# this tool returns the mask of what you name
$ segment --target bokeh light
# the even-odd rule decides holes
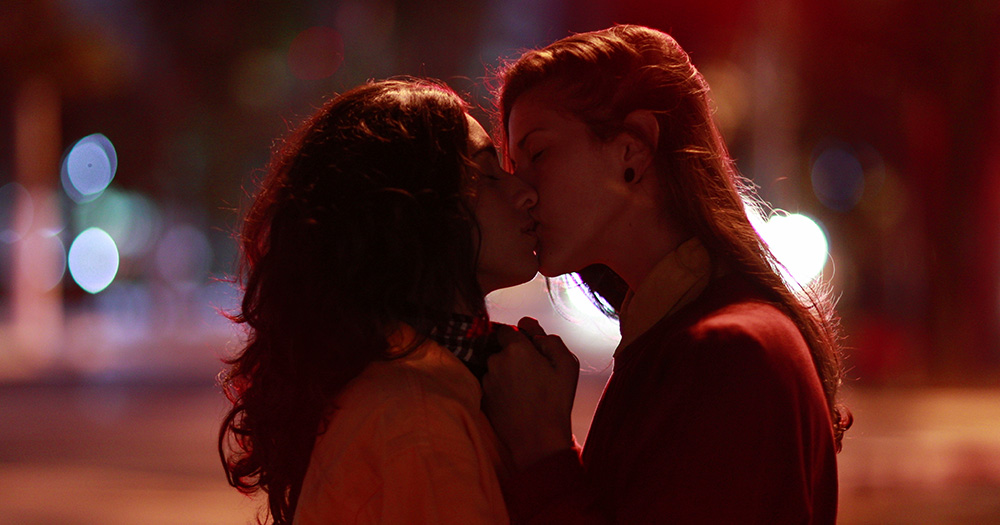
[[[115,240],[121,256],[125,257],[143,255],[151,248],[153,241],[161,226],[161,214],[155,203],[141,193],[119,190],[111,186],[104,192],[99,199],[78,205],[73,211],[75,223],[82,227],[97,227],[106,232]]]
[[[750,113],[751,105],[750,97],[751,87],[747,79],[747,73],[736,63],[729,61],[718,61],[709,63],[701,68],[702,73],[709,82],[712,88],[712,100],[716,107],[716,121],[724,135],[728,137],[736,134],[736,130],[743,126]]]
[[[34,259],[41,263],[28,266],[25,270],[29,273],[26,277],[30,286],[39,291],[45,292],[53,289],[61,282],[66,270],[66,252],[64,244],[58,235],[39,231],[26,236],[20,241],[25,243],[24,251],[35,255]]]
[[[289,48],[288,57],[289,67],[293,75],[302,80],[318,80],[332,76],[339,68],[344,58],[344,48],[342,38],[336,30],[328,27],[312,27],[301,32],[292,42]]]
[[[166,232],[156,248],[156,267],[161,276],[172,285],[176,286],[185,287],[197,284],[203,284],[209,272],[212,258],[212,250],[206,235],[200,230],[193,226],[186,224],[181,224],[172,227]]]
[[[154,296],[147,284],[122,279],[118,279],[96,297],[96,304],[106,317],[106,335],[112,341],[119,344],[126,343],[138,343],[151,335],[155,324],[159,320],[154,314]]]
[[[816,156],[811,169],[811,179],[814,192],[818,199],[826,206],[831,209],[842,212],[847,212],[855,207],[863,195],[865,183],[864,170],[854,149],[847,145],[839,142],[827,144]]]
[[[284,72],[284,62],[285,58],[281,52],[263,49],[259,49],[246,52],[234,63],[230,76],[230,90],[236,100],[247,106],[264,109],[271,109],[279,107],[286,103],[293,85],[293,80]]]
[[[78,203],[91,201],[99,197],[108,186],[114,177],[117,169],[117,156],[114,146],[107,137],[100,133],[96,133],[82,138],[74,144],[63,160],[61,172],[61,179],[64,189],[71,199]]]
[[[813,218],[800,214],[775,214],[765,221],[759,218],[756,213],[749,213],[751,221],[777,260],[784,266],[788,273],[785,277],[793,279],[795,283],[806,284],[821,275],[827,260],[829,245],[827,237],[822,228]]]
[[[101,229],[92,227],[85,230],[78,235],[71,245],[68,256],[69,271],[73,279],[81,288],[90,293],[95,294],[105,289],[114,279],[117,273],[119,265],[119,255],[117,247],[111,236]]]
[[[11,182],[0,187],[0,243],[15,243],[25,235],[30,227],[29,221],[19,220],[16,211],[20,205],[25,210],[24,217],[29,218],[33,216],[33,203],[31,195],[21,184]]]
[[[886,180],[887,174],[887,167],[884,159],[880,152],[870,144],[864,142],[860,142],[856,144],[854,149],[857,155],[857,158],[862,165],[864,177],[864,198],[869,199],[879,194],[882,187]]]

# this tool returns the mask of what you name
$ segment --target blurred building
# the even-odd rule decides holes
[[[741,169],[775,207],[810,217],[822,230],[830,250],[824,273],[839,294],[853,377],[869,382],[991,380],[1000,365],[1000,216],[1000,158],[992,146],[1000,135],[998,7],[986,1],[953,5],[894,1],[819,5],[791,0],[755,2],[543,1],[434,2],[426,1],[260,2],[252,10],[233,2],[43,0],[5,5],[0,42],[0,229],[0,315],[4,328],[0,378],[60,373],[142,372],[152,338],[183,346],[179,333],[217,345],[233,336],[214,308],[234,308],[236,293],[222,281],[232,272],[239,210],[267,162],[270,145],[329,95],[370,79],[402,74],[441,77],[478,104],[477,117],[488,120],[490,71],[521,49],[618,21],[642,23],[673,32],[712,83],[720,121]]]

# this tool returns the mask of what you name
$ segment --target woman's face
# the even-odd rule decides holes
[[[479,283],[484,293],[526,282],[534,277],[538,269],[538,261],[534,252],[537,242],[534,232],[535,223],[528,211],[538,201],[534,189],[501,168],[496,150],[490,137],[475,119],[467,115],[469,123],[469,154],[473,161],[478,174],[475,191],[474,213],[479,226],[480,238],[480,250],[477,271]]]
[[[622,180],[624,168],[614,142],[604,143],[597,139],[584,122],[557,106],[558,95],[553,88],[543,86],[529,90],[514,101],[508,121],[508,149],[516,176],[536,189],[539,203],[532,209],[532,216],[537,220],[538,252],[541,274],[550,277],[579,270],[593,263],[606,263],[614,250],[612,223],[621,213],[626,200]]]

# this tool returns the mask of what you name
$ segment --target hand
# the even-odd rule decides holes
[[[518,324],[518,330],[506,327],[498,328],[497,338],[504,350],[488,358],[488,373],[483,377],[484,409],[498,435],[511,451],[516,466],[522,469],[551,454],[573,446],[571,414],[579,373],[579,361],[566,347],[558,336],[547,335],[535,319],[524,317]]]

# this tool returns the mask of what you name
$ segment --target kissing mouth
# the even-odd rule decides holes
[[[521,229],[522,233],[528,234],[530,235],[534,235],[536,230],[538,226],[538,222],[534,220],[531,220]]]

